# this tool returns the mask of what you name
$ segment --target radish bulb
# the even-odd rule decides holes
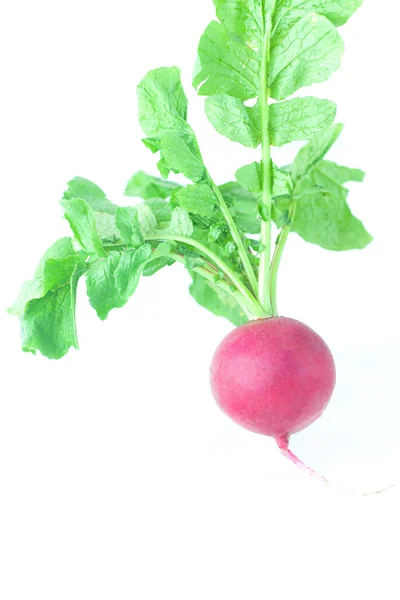
[[[300,461],[288,448],[290,435],[307,428],[322,415],[332,396],[336,380],[336,372],[333,356],[322,338],[307,326],[296,320],[282,317],[275,317],[250,322],[232,331],[217,348],[211,364],[211,388],[216,401],[224,413],[241,426],[253,432],[274,437],[282,453],[297,466],[328,484],[327,480]]]
[[[222,341],[214,356],[211,367],[211,388],[218,405],[228,416],[240,425],[253,432],[273,437],[282,445],[293,434],[309,426],[320,417],[327,406],[334,390],[336,377],[335,366],[331,352],[325,343],[312,329],[293,319],[276,317],[249,322],[233,331]]]

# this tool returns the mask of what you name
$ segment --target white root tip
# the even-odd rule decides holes
[[[328,487],[336,489],[346,493],[351,493],[364,496],[378,495],[388,491],[398,486],[400,482],[396,482],[388,487],[381,489],[367,492],[354,489],[347,489],[342,486],[330,481],[299,459],[289,448],[289,435],[276,439],[277,444],[282,454],[296,466],[314,478],[318,480]]]

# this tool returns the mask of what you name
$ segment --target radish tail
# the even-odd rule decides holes
[[[318,480],[328,487],[334,488],[347,493],[353,493],[365,496],[381,494],[394,488],[399,484],[399,481],[385,488],[375,491],[365,492],[353,489],[346,489],[339,485],[332,482],[307,465],[296,456],[289,448],[289,435],[276,439],[277,444],[282,454],[296,466],[308,474],[315,479]]]

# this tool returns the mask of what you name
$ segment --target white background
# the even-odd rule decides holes
[[[2,197],[0,439],[0,596],[2,600],[160,600],[249,600],[399,598],[398,543],[400,533],[398,489],[380,496],[367,497],[325,489],[282,459],[271,440],[245,432],[226,419],[215,406],[208,387],[208,367],[214,348],[232,326],[197,306],[186,291],[190,277],[178,265],[142,282],[130,304],[101,323],[89,306],[81,284],[78,305],[78,326],[81,349],[58,362],[20,353],[18,322],[4,314],[24,280],[31,276],[44,249],[69,230],[57,204],[67,181],[77,174],[96,181],[115,203],[123,203],[124,184],[138,168],[157,174],[153,155],[142,146],[136,115],[135,87],[150,67],[180,65],[190,102],[190,115],[212,174],[219,183],[232,178],[236,168],[255,159],[256,154],[218,136],[206,120],[202,104],[189,83],[199,35],[214,15],[211,0],[162,2],[21,0],[4,4],[1,17],[1,193]],[[398,361],[399,357],[398,225],[400,218],[398,191],[398,6],[393,0],[366,0],[365,6],[342,31],[347,50],[342,69],[326,84],[313,88],[312,93],[335,100],[347,129],[329,157],[343,164],[363,168],[368,174],[365,184],[352,186],[350,204],[376,238],[368,250],[337,255],[306,244],[293,234],[284,259],[280,290],[281,313],[304,320],[325,338],[337,358],[338,384],[332,404],[320,421],[291,440],[294,451],[337,483],[369,491],[400,478]],[[278,162],[291,161],[296,147],[289,146],[274,155]]]

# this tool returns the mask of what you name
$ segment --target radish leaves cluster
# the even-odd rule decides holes
[[[60,204],[74,236],[59,239],[44,255],[32,280],[25,283],[10,313],[20,317],[23,350],[58,359],[78,345],[75,318],[76,291],[79,279],[85,275],[88,299],[100,318],[105,320],[112,309],[123,307],[134,293],[142,276],[149,276],[177,262],[188,269],[192,277],[191,294],[199,304],[239,325],[253,319],[277,315],[277,274],[289,232],[295,232],[305,240],[334,251],[364,248],[372,238],[347,205],[347,181],[363,181],[363,171],[340,166],[324,158],[342,131],[342,125],[335,124],[336,106],[332,101],[309,96],[293,97],[300,88],[325,81],[339,68],[344,46],[337,28],[346,23],[363,0],[214,0],[217,17],[206,29],[200,41],[193,83],[199,94],[206,97],[205,112],[214,129],[231,140],[258,151],[254,161],[237,170],[234,181],[217,185],[188,119],[188,103],[177,68],[159,68],[148,73],[138,87],[139,120],[145,135],[142,143],[157,156],[158,178],[139,171],[129,180],[124,194],[135,199],[132,206],[121,207],[111,202],[97,185],[80,177],[70,181]],[[307,141],[291,165],[279,166],[273,162],[272,149],[294,141]],[[173,182],[175,173],[187,179],[186,186]]]

